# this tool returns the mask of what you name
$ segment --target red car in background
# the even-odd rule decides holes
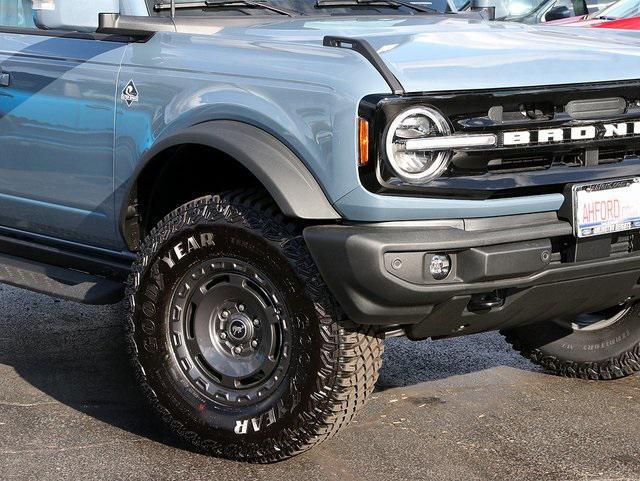
[[[613,29],[636,30],[640,30],[640,17],[635,17],[631,18],[623,19],[611,21],[607,21],[594,27],[598,28],[609,28]]]
[[[633,30],[640,29],[640,0],[619,0],[619,1],[595,13],[589,15],[569,18],[548,22],[545,23],[548,25],[561,25],[583,27],[612,28],[621,29],[629,29]]]

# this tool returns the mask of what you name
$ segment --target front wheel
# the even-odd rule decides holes
[[[295,226],[287,222],[265,195],[239,193],[198,199],[174,211],[154,229],[144,243],[130,281],[129,341],[138,377],[147,398],[173,432],[202,451],[229,458],[254,462],[271,462],[293,456],[332,436],[350,421],[373,390],[381,363],[382,341],[371,328],[359,327],[342,320]]]
[[[572,319],[560,319],[513,329],[503,332],[507,340],[520,352],[535,363],[554,373],[562,376],[592,380],[607,380],[621,378],[640,372],[640,303],[611,307],[598,313],[585,314]]]

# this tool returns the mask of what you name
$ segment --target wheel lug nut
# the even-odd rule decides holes
[[[227,338],[227,334],[225,332],[221,332],[219,337],[221,338],[219,339],[225,340]]]
[[[221,317],[225,319],[229,316],[229,311],[225,310],[223,312],[222,310]]]
[[[239,346],[238,346],[234,348],[234,352],[237,354],[243,353],[242,352],[242,348]]]
[[[245,310],[245,306],[243,304],[239,304],[238,306],[238,310],[241,311],[241,312]]]
[[[254,348],[256,348],[258,345],[258,341],[256,340],[252,340],[251,342],[251,346]]]
[[[260,320],[258,319],[254,319],[253,321],[253,325],[257,327],[260,325]]]

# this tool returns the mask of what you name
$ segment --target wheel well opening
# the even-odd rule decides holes
[[[210,194],[241,188],[251,188],[262,187],[257,178],[239,162],[230,156],[212,147],[194,144],[185,144],[167,149],[152,159],[139,176],[130,196],[125,221],[125,238],[130,248],[137,248],[140,242],[159,221],[176,208],[196,198]]]

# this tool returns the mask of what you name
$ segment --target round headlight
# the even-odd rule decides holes
[[[399,177],[408,182],[415,183],[425,183],[439,176],[447,167],[452,155],[451,150],[407,150],[407,141],[418,140],[451,135],[451,130],[447,121],[437,110],[427,107],[417,107],[406,110],[396,117],[390,125],[386,134],[385,146],[386,150],[386,156],[392,168]]]

